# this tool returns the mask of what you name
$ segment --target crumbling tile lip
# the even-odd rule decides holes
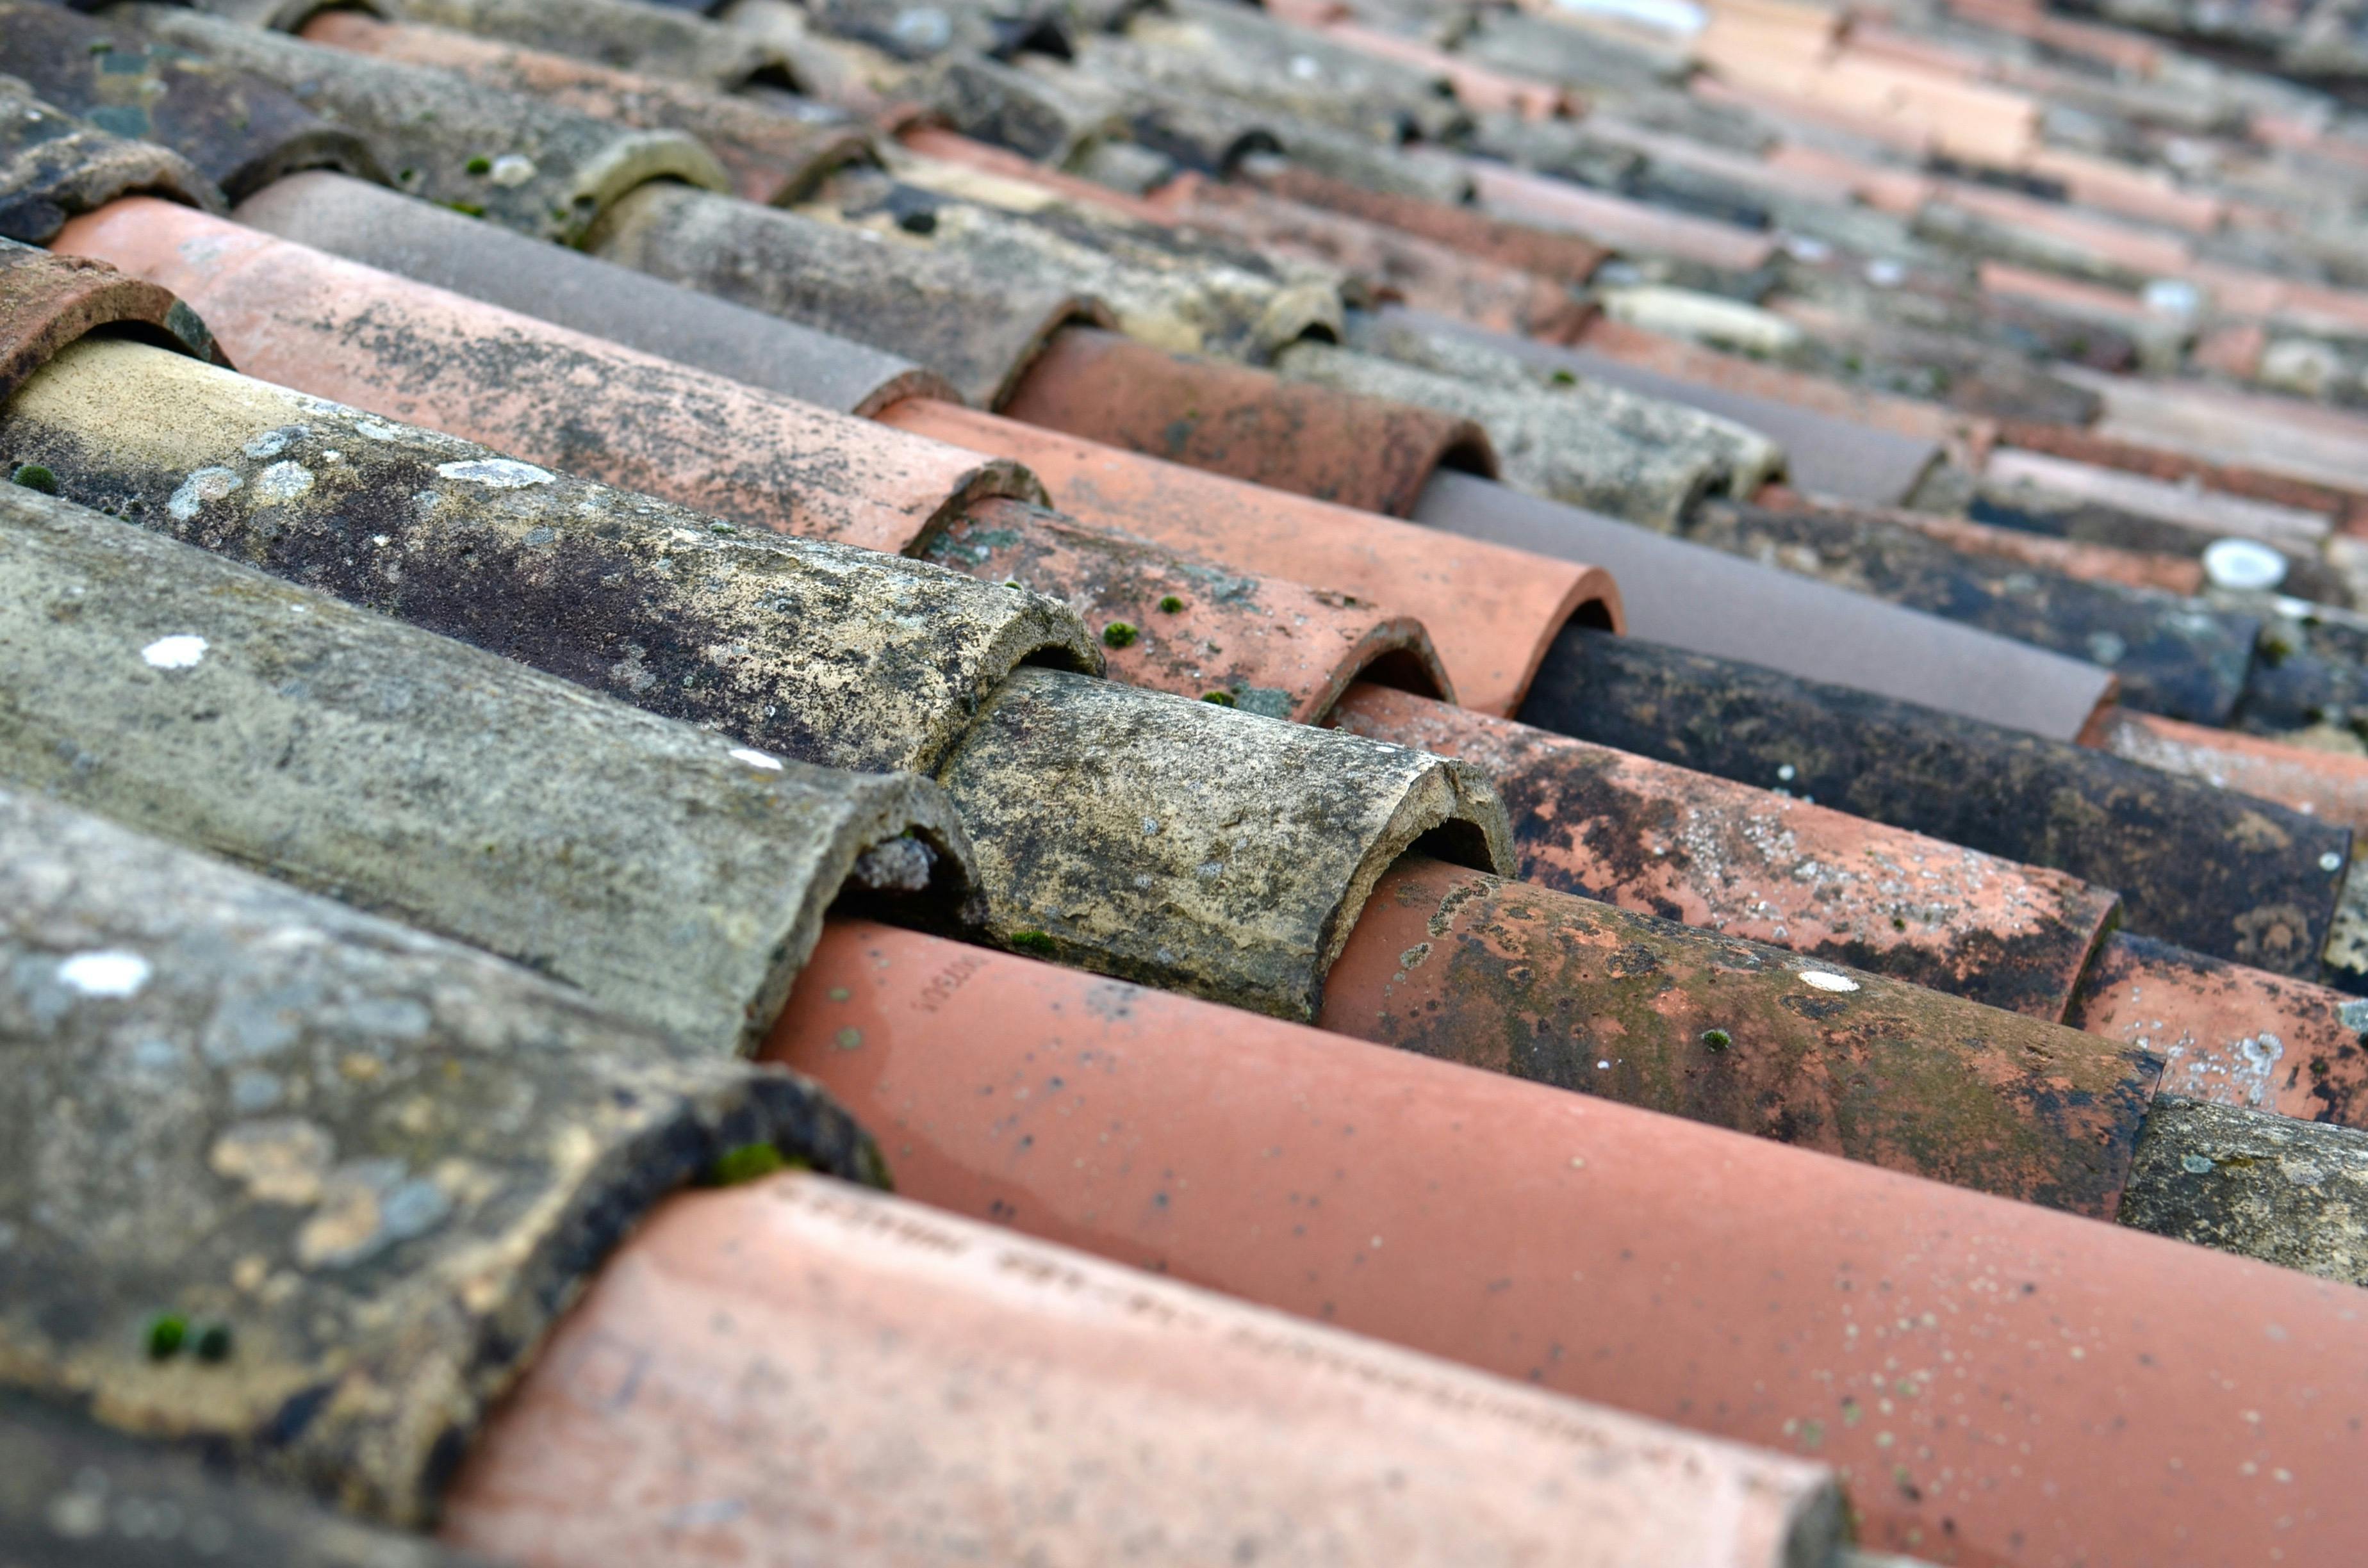
[[[837,169],[880,161],[868,131],[857,124],[820,125],[801,121],[697,85],[624,72],[537,50],[498,43],[438,28],[379,21],[349,11],[331,10],[313,16],[297,34],[309,43],[453,73],[492,89],[522,94],[643,131],[677,130],[695,135],[720,161],[740,198],[763,205],[785,205],[803,199]]]
[[[1012,455],[1042,477],[1064,509],[1099,524],[1154,538],[1181,554],[1352,595],[1407,611],[1424,623],[1463,703],[1487,712],[1508,713],[1518,706],[1558,629],[1575,618],[1619,631],[1626,624],[1624,608],[1612,574],[1596,566],[1532,555],[1207,472],[942,402],[917,400],[885,411],[886,422],[975,450]]]
[[[0,242],[0,406],[4,406],[22,384],[57,353],[96,330],[127,333],[228,368],[230,361],[199,315],[165,288],[123,274],[106,264]]]

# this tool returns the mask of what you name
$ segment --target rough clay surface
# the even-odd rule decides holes
[[[1005,944],[1125,978],[1294,1019],[1314,1017],[1326,971],[1377,878],[1399,855],[1428,835],[1427,852],[1489,869],[1509,870],[1510,842],[1501,805],[1476,769],[1400,747],[1049,670],[1021,669],[996,692],[939,776],[978,845],[991,933]]]
[[[833,169],[848,163],[877,161],[867,132],[843,117],[819,113],[810,118],[791,115],[708,87],[609,67],[532,48],[510,47],[435,28],[389,26],[345,11],[315,18],[303,34],[311,41],[459,74],[490,89],[535,97],[572,111],[639,130],[681,131],[708,147],[732,177],[732,188],[745,199],[768,204],[797,199]],[[535,6],[545,15],[562,16],[568,7]],[[620,8],[648,15],[654,8],[633,4]]]
[[[1521,397],[1526,402],[1577,410],[1598,424],[1647,446],[1708,455],[1719,470],[1714,487],[1723,494],[1748,496],[1784,471],[1785,454],[1776,442],[1736,423],[1659,398],[1640,394],[1601,381],[1532,365],[1468,336],[1427,329],[1401,314],[1360,312],[1351,318],[1345,340],[1354,349]]]
[[[2112,670],[2121,677],[2120,702],[2141,710],[2213,726],[2226,724],[2245,687],[2259,623],[2250,617],[2217,613],[2163,592],[2078,578],[2012,560],[1958,550],[1880,514],[1840,509],[1775,509],[1736,503],[1700,506],[1682,528],[1684,537],[1741,557],[2072,655]]]
[[[756,37],[712,24],[688,8],[632,3],[628,0],[379,0],[387,11],[403,20],[433,25],[590,61],[603,65],[685,80],[729,91],[780,62]]]
[[[198,316],[168,290],[123,275],[101,263],[51,254],[0,238],[0,407],[22,383],[63,348],[102,326],[179,349],[201,358],[222,362],[220,348]]]
[[[180,292],[234,346],[244,371],[359,409],[463,437],[578,476],[667,500],[737,523],[892,553],[915,553],[970,504],[992,495],[1042,502],[1044,488],[1017,464],[862,420],[514,312],[464,299],[199,214],[143,200],[71,226],[63,242]]]
[[[1286,380],[1418,406],[1475,422],[1489,432],[1504,483],[1520,490],[1670,532],[1693,501],[1725,482],[1725,454],[1702,447],[1670,447],[1640,440],[1574,401],[1565,406],[1531,390],[1507,390],[1328,345],[1301,341],[1276,356],[1273,368]]]
[[[848,1114],[801,1078],[723,1060],[603,1016],[574,994],[507,964],[48,803],[0,793],[0,1379],[86,1404],[108,1424],[147,1436],[204,1441],[242,1470],[293,1481],[356,1510],[400,1524],[422,1524],[485,1405],[512,1381],[603,1257],[654,1202],[746,1144],[856,1179],[881,1179],[877,1152]],[[188,1326],[176,1354],[156,1355],[154,1324],[168,1313]]]
[[[1410,859],[1383,878],[1332,979],[1322,1022],[1339,1032],[1991,1193],[2102,1218],[2112,1214],[2160,1062],[2143,1051],[1921,988],[1516,882]]]
[[[321,174],[292,176],[239,205],[239,222],[340,256],[830,409],[868,415],[908,397],[954,398],[957,394],[940,377],[889,354],[649,278],[632,269],[572,252],[353,179]]]
[[[607,205],[644,181],[665,179],[723,191],[729,178],[711,153],[686,134],[617,127],[525,97],[491,92],[450,74],[312,45],[191,11],[138,5],[126,11],[158,40],[267,79],[292,93],[301,104],[366,138],[404,191],[477,215],[534,237],[575,244]]]
[[[932,845],[943,892],[959,897],[969,850],[938,790],[911,775],[863,776],[782,762],[728,739],[638,711],[541,674],[16,485],[0,489],[0,778],[495,952],[579,987],[622,1016],[719,1053],[762,1038],[819,934],[823,915],[865,850],[913,832]]]
[[[1531,724],[1765,788],[1777,786],[1848,812],[2033,865],[2052,867],[2121,893],[2131,929],[2283,975],[2316,976],[2349,856],[2350,831],[2287,809],[2078,747],[1840,687],[1794,679],[1755,667],[1579,631],[1563,634],[1534,683],[1520,717]]]
[[[1371,686],[1353,687],[1334,722],[1359,733],[1469,761],[1487,771],[1506,802],[1513,825],[1522,880],[1691,926],[1781,947],[2049,1021],[2062,1020],[2101,932],[2119,916],[2116,895],[2066,876],[1862,820],[1779,793]]]
[[[2368,1132],[2168,1095],[2157,1097],[2147,1119],[2119,1221],[2135,1228],[2356,1285],[2368,1285]]]
[[[1099,669],[1094,642],[1075,616],[1053,601],[891,555],[746,528],[138,346],[85,339],[52,361],[0,415],[0,456],[51,467],[63,494],[359,604],[491,650],[667,716],[722,730],[765,750],[827,767],[932,769],[988,692],[1023,658]]]
[[[682,286],[870,345],[942,372],[967,400],[985,408],[999,403],[1055,330],[1067,323],[1107,321],[1107,310],[1055,280],[1000,278],[955,254],[923,250],[875,233],[672,186],[652,185],[624,199],[591,233],[587,246],[595,255]]]
[[[1202,563],[1127,533],[1085,526],[1054,513],[1009,502],[981,504],[936,540],[926,557],[988,582],[1015,582],[1066,603],[1102,635],[1110,678],[1191,699],[1216,698],[1248,711],[1310,723],[1323,719],[1352,680],[1379,678],[1433,696],[1451,692],[1448,677],[1420,623],[1346,594]]]
[[[860,227],[888,244],[958,257],[983,275],[1041,290],[1091,297],[1104,302],[1129,336],[1175,352],[1207,352],[1254,361],[1312,330],[1336,335],[1342,323],[1341,275],[1330,268],[1275,261],[1255,250],[1192,236],[1044,194],[1041,187],[961,167],[905,159],[895,176],[865,170],[844,173],[800,210],[819,220]]]

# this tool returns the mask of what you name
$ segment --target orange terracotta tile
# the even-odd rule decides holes
[[[1623,1107],[1237,1015],[1200,1024],[1213,1008],[984,952],[948,960],[903,932],[834,925],[770,1049],[826,1079],[877,1131],[905,1192],[1042,1236],[1558,1390],[1827,1460],[1850,1475],[1864,1547],[1980,1564],[2026,1561],[2241,1562],[2274,1539],[2294,1562],[2338,1561],[2368,1525],[2368,1500],[2349,1479],[2368,1458],[2368,1327],[2351,1288]],[[499,1506],[509,1487],[486,1483],[546,1442],[577,1442],[546,1394],[532,1420],[495,1432],[462,1484],[459,1517]],[[804,1292],[839,1276],[829,1265],[781,1271],[745,1257],[727,1275],[783,1305],[791,1342],[862,1317],[843,1298],[803,1316]],[[504,1543],[522,1547],[611,1487],[581,1490],[558,1463]],[[570,1326],[548,1367],[598,1335]],[[612,1401],[591,1400],[582,1421],[615,1426]],[[729,1451],[766,1451],[745,1429]]]
[[[1073,327],[1059,332],[1034,360],[1000,410],[1011,417],[1107,444],[1365,510],[1402,517],[1410,511],[1431,473],[1443,464],[1494,474],[1495,461],[1484,433],[1474,423],[1432,411],[1304,384],[1283,382],[1267,371],[1163,351],[1106,331]]]
[[[1366,598],[1271,577],[1245,574],[1238,565],[1210,566],[1185,561],[1120,534],[1005,500],[976,503],[936,538],[925,558],[990,583],[1016,582],[1070,605],[1101,637],[1110,678],[1198,700],[1212,693],[1260,693],[1270,715],[1310,723],[1326,715],[1352,681],[1369,680],[1452,700],[1454,689],[1419,621]]]
[[[2155,1052],[2166,1059],[2158,1090],[2167,1094],[2356,1127],[2368,1125],[2368,1053],[2360,1026],[2346,1023],[2346,994],[2191,952],[2147,938],[2117,933],[2102,945],[2066,1021],[2087,1032]]]
[[[974,500],[995,495],[1035,497],[1042,492],[1018,465],[899,433],[355,264],[173,204],[134,197],[73,222],[56,243],[172,289],[209,321],[246,372],[381,415],[429,426],[603,481],[765,527],[896,553],[913,550]]]
[[[2212,783],[2345,824],[2368,835],[2368,758],[2312,749],[2231,731],[2197,726],[2116,707],[2102,713],[2089,743],[2132,760]]]
[[[2052,1021],[2062,1018],[2094,944],[2117,912],[2117,897],[2063,873],[2030,868],[1782,795],[1373,685],[1352,687],[1332,722],[1359,734],[1471,762],[1486,771],[1511,809],[1522,880],[1693,926],[1816,955]]]
[[[1592,623],[1621,624],[1619,596],[1608,574],[1226,478],[939,401],[911,400],[883,412],[880,418],[903,429],[1023,463],[1046,483],[1057,503],[1074,517],[1152,539],[1178,552],[1395,606],[1425,624],[1463,702],[1481,711],[1508,715],[1517,707],[1555,632],[1575,616]]]
[[[2112,583],[2191,597],[2202,590],[2206,576],[2201,561],[2191,557],[2121,549],[1899,508],[1888,514],[1894,520],[1963,551],[2018,561],[2086,581]]]
[[[604,1266],[473,1445],[450,1489],[445,1540],[529,1568],[799,1568],[820,1562],[882,1568],[958,1562],[1186,1565],[1251,1559],[1441,1565],[1554,1559],[1593,1568],[1641,1562],[1780,1568],[1796,1535],[1825,1548],[1837,1528],[1827,1471],[1590,1408],[819,1176],[793,1172],[728,1190],[677,1195],[660,1205]]]

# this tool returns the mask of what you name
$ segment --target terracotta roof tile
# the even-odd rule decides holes
[[[1874,696],[1579,631],[1565,633],[1520,714],[1527,722],[1745,782],[1782,786],[1829,806],[2031,864],[2052,866],[2122,893],[2132,928],[2275,972],[2314,977],[2350,859],[2350,830],[2078,746],[2002,730]]]
[[[2056,1215],[1441,1062],[1259,1026],[1207,1052],[1178,1000],[1139,993],[1125,1009],[1067,1007],[1050,1034],[984,1027],[941,1055],[939,1019],[971,998],[983,1023],[1020,1014],[1064,977],[991,956],[954,975],[903,934],[876,929],[826,939],[813,972],[846,994],[776,1035],[771,1050],[815,1072],[871,1117],[912,1196],[1558,1390],[1587,1390],[1724,1435],[1782,1447],[1884,1478],[1903,1463],[1912,1486],[1853,1483],[1864,1543],[1903,1551],[1942,1533],[1974,1549],[2020,1534],[2027,1549],[2191,1551],[2208,1529],[2240,1551],[2288,1495],[2255,1489],[2237,1468],[2260,1439],[2237,1414],[2273,1398],[2279,1422],[2314,1422],[2342,1452],[2342,1415],[2268,1390],[2323,1384],[2312,1357],[2358,1337],[2346,1290]],[[1896,1459],[1878,1408],[1946,1395],[1962,1376],[2057,1419],[1999,1428],[1979,1414],[1925,1433],[1932,1451]],[[2161,1433],[2179,1432],[2184,1461],[2214,1503],[2169,1509],[2126,1477],[2161,1464]],[[2344,1496],[2336,1459],[2296,1438],[2293,1485]],[[2136,1398],[2155,1430],[2075,1415]],[[2055,1341],[2070,1323],[2084,1356],[2027,1357],[2026,1340]],[[2189,1353],[2199,1339],[2244,1347],[2244,1369]],[[1991,1449],[2005,1431],[2034,1447],[2009,1468]],[[1980,1301],[1986,1332],[1971,1334],[1952,1309]],[[2290,1337],[2264,1340],[2252,1326],[2271,1310]],[[2147,1356],[2156,1374],[2133,1384],[2119,1367]],[[2046,1481],[2100,1504],[2066,1509]],[[2196,1442],[2223,1445],[2224,1463],[2205,1463]],[[2112,1323],[2112,1353],[2086,1336]]]

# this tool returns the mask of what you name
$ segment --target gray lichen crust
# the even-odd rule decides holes
[[[1006,672],[1027,658],[1098,671],[1100,658],[1083,621],[1054,600],[878,552],[739,528],[687,509],[518,461],[449,437],[386,421],[138,345],[87,339],[55,358],[0,414],[0,450],[50,468],[63,495],[394,617],[504,654],[657,713],[723,730],[768,751],[825,767],[932,770]]]
[[[1606,427],[1647,446],[1706,455],[1718,466],[1717,490],[1746,497],[1783,473],[1786,460],[1782,449],[1764,436],[1736,422],[1676,403],[1524,361],[1520,358],[1450,329],[1430,328],[1402,313],[1359,313],[1350,320],[1345,341],[1358,351],[1520,395],[1542,405],[1573,408]]]
[[[561,6],[547,0],[382,0],[382,8],[404,21],[432,25],[630,70],[731,91],[768,69],[786,69],[786,62],[757,38],[712,23],[690,8],[640,4],[628,0],[571,0]]]
[[[296,169],[338,169],[370,180],[387,177],[360,137],[308,111],[281,88],[244,73],[198,60],[173,47],[152,48],[137,28],[28,0],[0,0],[0,32],[8,37],[7,65],[52,102],[120,137],[138,137],[183,156],[234,202]]]
[[[574,244],[606,206],[646,180],[672,179],[719,190],[729,187],[726,174],[705,146],[679,132],[634,131],[578,115],[535,98],[493,91],[448,73],[327,48],[184,9],[139,5],[120,8],[156,39],[278,84],[305,106],[365,137],[404,190],[536,236]]]
[[[970,403],[991,409],[1004,401],[1055,330],[1073,322],[1108,324],[1108,308],[1037,268],[1019,277],[998,275],[960,253],[926,250],[796,213],[763,208],[676,186],[651,185],[618,203],[586,236],[590,253],[678,285],[894,353],[941,372]]]
[[[1638,439],[1576,402],[1565,405],[1532,390],[1486,386],[1453,375],[1311,341],[1292,344],[1274,358],[1274,369],[1285,379],[1417,405],[1481,423],[1496,446],[1503,483],[1532,494],[1585,507],[1669,532],[1696,500],[1727,480],[1727,454],[1708,445],[1665,446]]]
[[[2356,1285],[2368,1285],[2368,1131],[2163,1094],[2153,1101],[2117,1220],[2124,1225]]]
[[[155,194],[218,213],[226,209],[222,191],[178,154],[149,142],[114,136],[40,99],[27,84],[14,75],[0,75],[0,238],[28,244],[47,244],[69,220],[129,194]]]
[[[195,1562],[276,1568],[482,1568],[482,1560],[422,1538],[363,1524],[282,1489],[224,1479],[194,1457],[107,1431],[95,1424],[20,1394],[0,1392],[0,1558],[15,1568],[187,1568]]]
[[[575,993],[489,958],[51,804],[0,792],[0,1381],[82,1403],[107,1424],[139,1435],[206,1442],[248,1472],[290,1480],[364,1514],[406,1526],[426,1522],[482,1411],[514,1378],[602,1259],[653,1203],[734,1154],[734,1165],[801,1163],[862,1181],[882,1178],[876,1150],[843,1109],[793,1074],[746,1066],[603,1015]]]
[[[1510,869],[1510,834],[1502,805],[1476,768],[1401,747],[1046,670],[1021,669],[996,695],[939,775],[978,844],[991,934],[1007,944],[1111,974],[1290,1018],[1313,1018],[1324,980],[1381,872],[1420,839],[1434,857],[1499,872]]]
[[[940,792],[912,775],[860,775],[807,767],[609,700],[575,686],[16,485],[0,492],[0,777],[181,844],[206,849],[510,958],[579,986],[622,1016],[720,1054],[761,1038],[817,937],[823,915],[866,851],[911,834],[931,847],[939,897],[958,903],[967,890],[968,843]]]

